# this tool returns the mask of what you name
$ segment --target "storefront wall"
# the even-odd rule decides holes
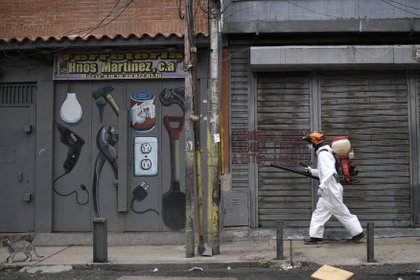
[[[57,78],[57,68],[52,67],[52,56],[44,63],[24,57],[9,64],[3,62],[0,83],[1,117],[0,126],[6,138],[0,142],[2,177],[8,178],[1,186],[1,211],[0,232],[57,232],[66,231],[83,232],[92,230],[93,218],[107,218],[109,230],[115,232],[142,231],[181,231],[185,228],[184,137],[183,129],[184,101],[184,76],[141,77],[83,78]],[[198,77],[202,98],[206,100],[207,68],[207,51],[201,50]],[[201,113],[205,119],[207,103],[203,102]],[[108,96],[112,96],[118,109],[112,106]],[[156,48],[142,51],[152,51]]]
[[[272,163],[303,170],[301,163],[308,164],[315,162],[300,139],[308,130],[319,130],[325,132],[328,139],[348,134],[356,154],[355,162],[359,168],[358,184],[345,186],[344,200],[350,209],[359,216],[364,226],[369,222],[374,222],[375,226],[384,230],[390,228],[403,229],[418,224],[418,159],[416,146],[418,139],[418,100],[417,76],[415,69],[408,71],[387,66],[363,65],[346,67],[345,63],[332,72],[324,65],[287,65],[276,69],[255,64],[250,61],[252,53],[245,50],[250,46],[231,44],[231,52],[239,54],[231,58],[231,102],[232,158],[232,190],[249,192],[250,202],[251,227],[274,228],[277,221],[282,220],[297,234],[305,235],[316,200],[316,181],[272,167]],[[334,230],[341,227],[334,218],[326,228]],[[286,64],[296,57],[285,57]],[[296,54],[297,60],[305,60],[302,55]]]

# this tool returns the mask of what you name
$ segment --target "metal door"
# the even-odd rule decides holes
[[[300,139],[310,127],[310,75],[303,73],[277,73],[271,74],[265,73],[257,77],[257,111],[258,129],[253,141],[257,142],[255,150],[258,167],[258,213],[259,225],[263,227],[274,227],[277,220],[287,221],[290,227],[304,227],[308,225],[311,212],[311,192],[310,179],[302,177],[271,167],[269,163],[275,163],[297,169],[301,169],[300,162],[309,164],[311,158],[306,149],[306,145]]]
[[[409,161],[410,157],[407,82],[404,72],[387,72],[344,72],[324,73],[307,77],[303,74],[284,73],[270,74],[265,73],[257,76],[257,99],[258,133],[254,139],[258,144],[256,150],[258,154],[258,212],[259,224],[263,227],[273,227],[276,219],[287,220],[292,227],[307,227],[310,214],[311,196],[308,179],[295,176],[269,167],[270,161],[276,161],[285,165],[299,167],[299,161],[308,162],[303,156],[309,154],[303,148],[299,154],[299,146],[292,144],[300,139],[297,135],[310,127],[310,112],[320,107],[321,130],[327,135],[328,142],[335,137],[348,134],[351,138],[352,147],[356,149],[356,159],[359,169],[360,184],[345,186],[344,199],[347,205],[363,223],[374,221],[377,227],[407,227],[411,225],[411,208]],[[313,87],[312,92],[319,94],[319,105],[310,106],[311,80]],[[334,219],[327,224],[329,228],[342,228],[338,221]],[[315,81],[317,76],[319,80],[319,89]]]
[[[0,107],[0,129],[1,133],[0,142],[0,196],[1,200],[0,205],[0,232],[24,232],[34,230],[34,204],[33,200],[34,190],[34,181],[33,177],[34,163],[33,157],[34,151],[34,139],[32,131],[32,126],[30,126],[32,111],[32,107]]]
[[[326,133],[329,139],[343,135],[349,135],[352,146],[355,150],[355,162],[358,166],[359,172],[358,179],[361,183],[354,185],[345,185],[344,199],[348,207],[358,216],[362,223],[375,222],[375,227],[407,227],[411,225],[410,171],[409,172],[410,152],[409,138],[410,140],[408,101],[408,89],[406,75],[402,72],[359,72],[339,72],[322,74],[320,81],[322,117],[322,131]]]

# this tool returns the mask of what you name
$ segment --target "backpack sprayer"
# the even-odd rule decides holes
[[[351,147],[350,141],[348,136],[340,136],[342,137],[332,138],[332,148],[335,153],[339,158],[336,162],[336,166],[337,172],[339,176],[340,182],[347,184],[358,183],[351,178],[357,176],[358,172],[356,165],[349,160],[354,159],[354,151]]]
[[[356,165],[349,160],[354,159],[354,151],[351,147],[350,141],[348,136],[341,136],[336,138],[332,139],[332,148],[334,152],[338,156],[335,156],[336,160],[336,169],[340,183],[348,185],[349,184],[354,184],[359,183],[353,177],[357,176],[358,172]],[[275,163],[271,163],[270,166],[290,172],[315,179],[319,179],[318,177],[314,176],[307,172],[298,170],[280,165]],[[307,165],[300,163],[302,166],[307,167]]]

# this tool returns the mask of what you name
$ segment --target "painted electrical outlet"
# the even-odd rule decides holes
[[[135,137],[134,148],[134,176],[156,176],[158,173],[158,139],[155,137]]]

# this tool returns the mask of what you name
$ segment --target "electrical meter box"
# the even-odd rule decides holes
[[[158,139],[155,137],[135,137],[134,146],[134,176],[156,176],[158,173]]]

